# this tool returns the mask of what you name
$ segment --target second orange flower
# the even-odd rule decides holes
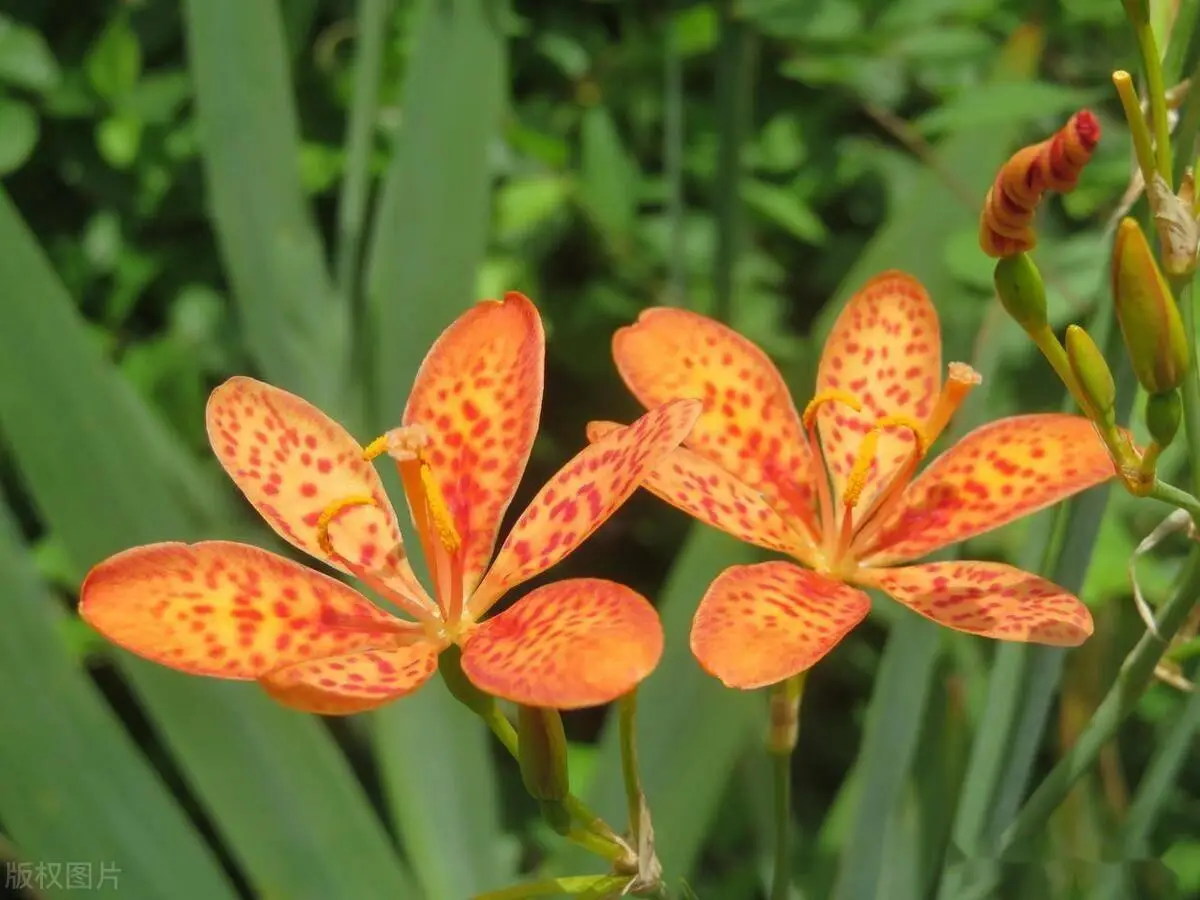
[[[726,326],[691,311],[653,308],[614,336],[615,363],[631,391],[649,408],[674,398],[701,399],[705,408],[686,444],[661,458],[644,483],[652,492],[698,519],[751,543],[789,555],[804,566],[778,561],[729,568],[712,583],[695,614],[690,644],[701,666],[730,686],[747,689],[773,684],[805,670],[831,650],[870,611],[870,600],[860,587],[877,588],[929,619],[956,630],[993,638],[1061,645],[1077,645],[1093,632],[1091,616],[1080,600],[1045,579],[998,562],[910,562],[1056,503],[1113,476],[1114,468],[1089,419],[1045,413],[1005,418],[974,430],[917,475],[919,465],[979,377],[967,364],[951,363],[943,384],[939,320],[922,285],[903,273],[889,272],[875,278],[851,299],[832,330],[820,362],[815,396],[799,416],[779,372],[759,348]],[[619,433],[620,425],[598,421],[588,431],[593,440]]]

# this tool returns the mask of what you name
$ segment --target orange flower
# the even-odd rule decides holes
[[[342,715],[372,708],[412,692],[433,674],[440,651],[458,643],[466,675],[485,692],[533,706],[569,708],[605,703],[628,691],[654,668],[662,651],[662,629],[649,602],[625,586],[597,579],[573,579],[542,586],[486,622],[480,619],[510,588],[539,574],[571,552],[622,504],[661,454],[680,445],[701,410],[696,401],[673,401],[653,409],[630,428],[587,447],[546,484],[519,518],[489,568],[500,522],[526,466],[536,432],[543,392],[544,336],[538,312],[525,296],[513,294],[473,306],[444,332],[422,363],[400,427],[364,448],[336,423],[297,396],[248,378],[234,377],[213,391],[206,413],[210,442],[228,474],[276,532],[294,546],[366,584],[411,618],[392,616],[340,581],[256,547],[228,542],[154,544],[119,553],[92,569],[81,590],[80,615],[113,642],[148,659],[192,674],[257,681],[279,702],[306,711]],[[368,460],[385,452],[393,456],[429,563],[432,599],[413,574],[380,478]]]
[[[799,417],[780,375],[762,350],[732,330],[694,312],[653,308],[614,336],[614,357],[623,378],[642,403],[650,406],[678,396],[703,399],[705,409],[685,445],[661,458],[644,484],[655,494],[697,518],[748,542],[792,556],[809,569],[781,561],[732,567],[717,577],[704,596],[694,618],[690,646],[703,667],[731,687],[752,688],[779,682],[813,665],[863,619],[871,606],[867,594],[851,585],[878,588],[925,617],[957,630],[995,638],[1063,645],[1077,645],[1093,631],[1090,613],[1078,599],[1037,576],[994,562],[905,563],[1032,513],[1114,475],[1113,465],[1089,420],[1056,414],[1012,417],[978,428],[952,447],[913,480],[919,463],[980,376],[963,363],[950,363],[948,380],[942,385],[939,322],[923,287],[908,275],[892,272],[873,279],[849,303],[834,327],[821,359],[815,398]],[[623,430],[613,423],[591,423],[589,437],[606,441]]]

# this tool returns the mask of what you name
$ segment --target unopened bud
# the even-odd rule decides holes
[[[1045,289],[1040,275],[1031,258],[1024,252],[998,259],[994,271],[994,282],[997,293],[1006,311],[1026,332],[1032,334],[1040,331],[1047,326],[1047,309]]]
[[[1116,386],[1111,371],[1101,351],[1089,334],[1081,326],[1069,325],[1065,335],[1065,346],[1070,366],[1087,406],[1084,411],[1097,424],[1111,428],[1115,423]]]
[[[1144,388],[1152,394],[1169,392],[1182,382],[1190,361],[1189,346],[1179,311],[1166,280],[1155,261],[1149,245],[1137,222],[1125,217],[1119,225],[1113,250],[1112,289],[1117,317],[1135,374]]]
[[[1178,389],[1167,392],[1150,395],[1147,399],[1145,410],[1145,423],[1152,439],[1161,449],[1169,446],[1178,432],[1182,417],[1182,404]]]
[[[569,780],[565,734],[558,710],[521,705],[518,712],[519,760],[522,777],[527,792],[541,803],[543,812],[550,824],[557,830],[569,828],[570,818],[561,802],[569,794]]]

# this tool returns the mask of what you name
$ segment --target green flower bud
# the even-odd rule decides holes
[[[1189,344],[1179,311],[1166,280],[1155,261],[1149,245],[1137,222],[1126,217],[1119,225],[1113,251],[1112,288],[1116,312],[1124,340],[1135,374],[1144,388],[1152,394],[1168,393],[1181,383],[1190,363]]]
[[[569,781],[565,734],[558,710],[521,705],[518,712],[519,760],[523,781],[529,794],[541,802],[548,819],[555,825],[554,815],[569,792]]]
[[[1006,311],[1027,333],[1033,334],[1047,328],[1047,308],[1045,290],[1040,274],[1028,254],[1022,252],[999,259],[994,270],[994,284],[999,297]]]
[[[1069,363],[1087,406],[1084,411],[1096,423],[1109,428],[1115,425],[1115,413],[1116,387],[1111,371],[1102,353],[1090,335],[1081,326],[1069,325],[1065,335],[1065,346]]]
[[[1145,421],[1151,437],[1158,446],[1165,448],[1172,442],[1180,427],[1182,416],[1182,403],[1178,389],[1169,392],[1150,395],[1147,399],[1145,410]]]

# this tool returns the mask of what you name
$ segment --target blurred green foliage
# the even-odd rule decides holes
[[[270,705],[252,686],[202,683],[136,662],[97,642],[68,611],[83,573],[103,556],[139,542],[221,536],[277,545],[251,522],[208,453],[202,411],[209,389],[228,375],[253,372],[322,404],[365,439],[399,415],[407,382],[432,338],[474,299],[520,289],[539,303],[550,338],[544,425],[519,502],[583,443],[589,418],[630,419],[636,408],[610,362],[609,334],[651,304],[720,311],[779,361],[803,403],[823,334],[851,290],[883,266],[910,268],[929,285],[942,317],[948,358],[973,358],[989,377],[972,417],[1059,407],[1062,393],[1034,349],[991,302],[991,265],[975,246],[976,212],[998,163],[1020,143],[1041,138],[1084,103],[1097,108],[1106,136],[1079,190],[1042,212],[1039,251],[1056,327],[1087,319],[1107,298],[1107,220],[1131,177],[1130,147],[1107,81],[1113,67],[1134,68],[1134,47],[1117,0],[1042,3],[1017,0],[782,0],[540,3],[491,0],[106,0],[3,0],[0,6],[0,472],[0,705],[0,859],[117,862],[123,897],[466,897],[540,869],[586,871],[539,821],[514,765],[436,685],[376,716],[325,725]],[[968,751],[983,710],[994,646],[953,634],[886,661],[886,671],[913,674],[895,730],[873,739],[913,748],[889,777],[861,747],[886,639],[912,623],[906,612],[883,607],[810,676],[795,771],[796,896],[823,898],[863,858],[861,810],[882,802],[871,851],[883,874],[856,897],[924,898],[957,851],[946,843]],[[555,573],[613,576],[659,600],[668,631],[668,655],[641,698],[644,773],[666,871],[706,899],[755,897],[769,868],[770,802],[761,759],[761,698],[725,692],[700,672],[685,648],[691,609],[716,570],[754,555],[641,495]],[[1011,897],[1079,897],[1113,881],[1105,868],[1129,801],[1159,743],[1180,748],[1145,830],[1144,855],[1161,855],[1185,893],[1200,891],[1200,784],[1193,701],[1158,685],[1052,825],[1046,854],[1078,864],[1017,867]],[[1041,737],[1034,773],[1046,771],[1141,630],[1129,600],[1127,560],[1162,511],[1113,493],[1082,589],[1098,620],[1097,638],[1067,660],[1052,724]],[[568,716],[574,786],[609,814],[622,809],[614,735],[599,711]],[[1138,563],[1147,596],[1162,597],[1180,565],[1182,540]],[[971,555],[1016,561],[1036,519],[975,541]],[[1148,865],[1128,897],[1171,896],[1171,877]],[[862,784],[893,784],[894,797],[862,797]]]

